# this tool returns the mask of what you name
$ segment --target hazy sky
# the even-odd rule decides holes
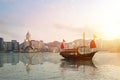
[[[61,41],[64,39],[69,42],[70,41],[72,41],[76,39],[82,38],[82,33],[85,32],[86,36],[86,38],[92,38],[93,34],[97,34],[98,38],[109,39],[119,38],[120,34],[120,0],[0,0],[0,37],[3,37],[5,41],[9,41],[14,39],[23,42],[25,38],[25,36],[28,30],[31,34],[31,38],[35,40],[43,40],[44,42],[48,42],[56,40]]]

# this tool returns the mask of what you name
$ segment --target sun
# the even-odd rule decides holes
[[[103,36],[104,39],[111,40],[119,38],[120,33],[119,29],[120,30],[119,26],[115,24],[108,24],[110,25],[105,25],[102,30]]]

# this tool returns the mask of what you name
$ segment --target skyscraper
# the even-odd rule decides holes
[[[29,41],[31,40],[31,36],[29,32],[27,32],[26,37],[27,38],[24,40]]]
[[[0,51],[3,51],[3,46],[4,42],[3,38],[0,38]]]
[[[18,42],[15,40],[10,41],[12,42],[12,47],[13,51],[19,51],[19,42]]]

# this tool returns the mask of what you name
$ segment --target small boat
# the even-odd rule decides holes
[[[90,51],[93,50],[93,48],[96,48],[96,44],[95,44],[95,41],[93,40],[90,42],[90,48],[88,46],[85,46],[85,39],[83,40],[84,43],[83,44],[84,44],[84,46],[81,46],[74,49],[64,49],[64,46],[63,45],[64,45],[64,42],[61,44],[61,49],[63,49],[60,51],[60,54],[63,57],[67,59],[92,60],[93,57],[97,51]],[[89,51],[88,48],[89,48]],[[90,50],[90,49],[92,49]]]
[[[60,55],[67,59],[74,59],[87,60],[91,60],[97,51],[90,52],[84,53],[86,54],[81,54],[79,51],[79,49],[64,49],[64,50],[60,52]]]

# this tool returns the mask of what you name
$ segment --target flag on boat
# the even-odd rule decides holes
[[[93,37],[95,40],[97,38],[96,34],[94,34]]]
[[[94,40],[91,40],[90,44],[90,48],[96,48],[96,45]]]
[[[65,42],[64,38],[63,41],[64,42]]]

